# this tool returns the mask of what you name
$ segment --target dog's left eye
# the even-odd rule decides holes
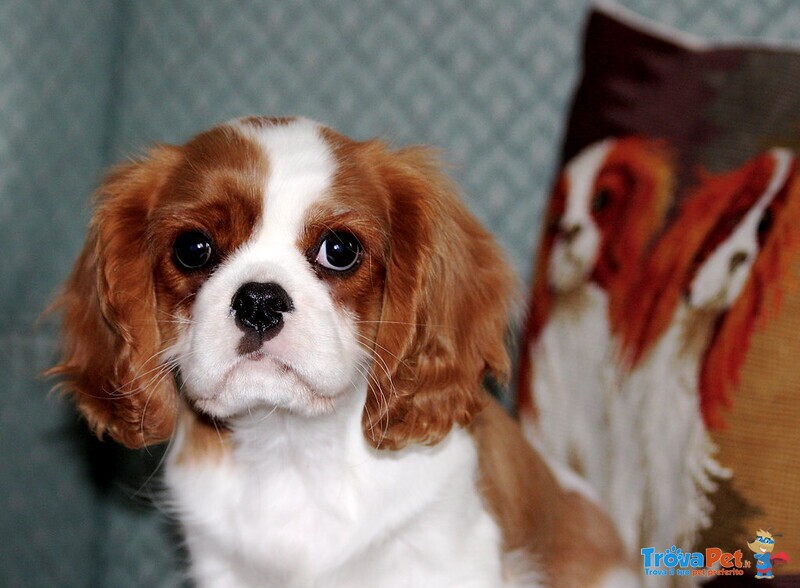
[[[596,213],[600,212],[606,208],[610,202],[611,196],[609,190],[605,188],[601,188],[595,195],[592,201],[592,211]]]
[[[763,214],[761,218],[757,227],[757,233],[759,238],[763,238],[767,235],[771,228],[774,220],[772,210],[766,209]]]
[[[349,270],[356,266],[361,257],[362,248],[357,238],[351,233],[344,231],[332,231],[322,240],[315,259],[316,263],[325,268],[336,271],[341,272]]]
[[[173,260],[179,268],[185,271],[191,271],[203,268],[207,266],[211,263],[213,255],[213,247],[211,238],[202,232],[198,231],[189,231],[183,233],[178,236],[173,244]]]

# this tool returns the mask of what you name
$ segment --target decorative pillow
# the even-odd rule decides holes
[[[529,313],[523,339],[518,395],[519,413],[529,438],[544,452],[584,476],[596,489],[630,548],[648,569],[646,548],[656,554],[674,546],[684,551],[717,547],[732,553],[742,550],[741,564],[729,567],[731,575],[759,573],[766,578],[768,566],[781,577],[800,570],[800,406],[800,161],[792,148],[800,144],[800,53],[787,49],[708,44],[646,28],[606,8],[596,8],[589,18],[584,48],[584,72],[574,100],[536,264]],[[692,566],[677,565],[660,569],[690,575]],[[760,551],[764,544],[775,548],[770,559]],[[780,563],[779,552],[789,553],[791,561]]]

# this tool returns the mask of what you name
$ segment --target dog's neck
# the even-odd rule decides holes
[[[364,436],[361,423],[367,391],[366,382],[359,382],[350,390],[346,391],[334,400],[332,411],[323,414],[310,416],[294,413],[285,409],[265,407],[230,419],[227,426],[231,429],[235,460],[257,467],[267,466],[275,460],[284,460],[288,457],[291,463],[311,465],[336,462],[361,455],[371,450]]]

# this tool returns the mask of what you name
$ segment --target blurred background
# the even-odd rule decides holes
[[[379,134],[399,144],[426,143],[442,147],[473,211],[494,231],[525,282],[529,279],[541,213],[560,148],[560,138],[579,69],[580,36],[589,5],[585,0],[453,0],[225,1],[207,2],[140,0],[0,0],[0,376],[2,380],[0,439],[4,453],[0,475],[0,586],[182,586],[180,539],[152,503],[158,489],[159,450],[129,452],[91,439],[69,404],[48,393],[50,385],[36,375],[55,358],[56,320],[37,321],[79,251],[89,216],[88,199],[104,167],[155,142],[179,142],[217,122],[245,114],[306,115],[362,140]],[[757,38],[783,42],[799,40],[800,5],[789,0],[623,0],[620,4],[654,20],[709,39]]]

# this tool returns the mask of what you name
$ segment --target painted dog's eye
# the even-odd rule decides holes
[[[179,235],[173,243],[173,260],[177,267],[185,271],[191,271],[201,269],[208,266],[211,263],[213,255],[213,245],[210,237],[199,231],[188,231]]]
[[[759,237],[764,238],[771,228],[773,223],[773,214],[770,209],[766,209],[763,214],[761,218],[757,227],[757,232]]]
[[[562,215],[554,215],[547,227],[547,230],[553,233],[556,233],[560,231],[560,226],[562,218]]]
[[[605,209],[608,205],[610,203],[611,195],[609,190],[605,188],[601,188],[595,195],[592,201],[591,207],[593,212],[599,212]]]
[[[332,231],[323,239],[319,247],[315,260],[316,263],[327,269],[339,272],[343,272],[352,269],[360,262],[362,250],[361,245],[358,240],[353,234],[346,231]]]

